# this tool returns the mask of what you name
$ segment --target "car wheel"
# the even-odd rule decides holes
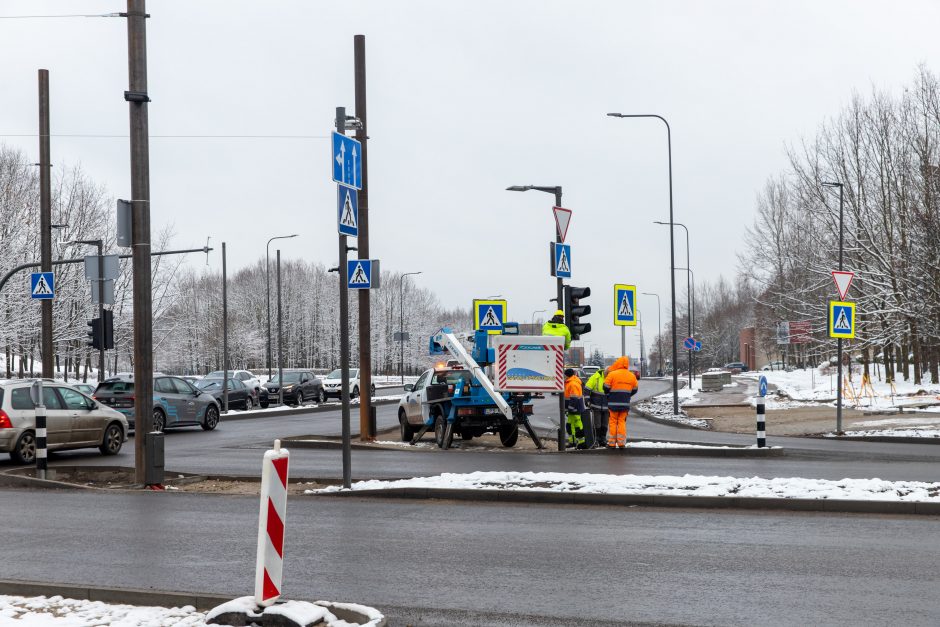
[[[443,416],[439,414],[435,419],[434,431],[435,433],[435,442],[439,448],[444,448],[444,440],[446,429],[446,422]]]
[[[351,398],[357,398],[359,395],[359,389],[358,385],[353,388],[353,389],[351,393]]]
[[[516,422],[506,427],[501,428],[499,432],[500,442],[506,447],[513,447],[517,443],[519,431]]]
[[[297,390],[299,391],[296,394],[295,403],[299,408],[303,403],[304,397],[302,391]]]
[[[400,410],[399,415],[400,428],[401,442],[410,442],[413,438],[415,434],[415,430],[413,428],[408,422],[404,412]]]
[[[469,432],[462,432],[460,435],[462,440],[467,441],[471,440],[473,438],[473,434]]]
[[[33,464],[36,460],[36,443],[35,436],[33,432],[28,431],[21,434],[10,454],[14,462],[21,464]]]
[[[318,404],[322,404],[326,402],[326,396],[325,392],[322,387],[319,389],[318,396]]]
[[[248,411],[252,410],[254,404],[253,399],[251,395],[247,395],[245,401],[245,407],[246,411]]]
[[[259,404],[262,409],[266,409],[269,405],[270,404],[269,400],[260,400],[259,398]]]
[[[99,447],[100,452],[104,455],[116,455],[122,448],[124,436],[123,431],[119,425],[112,423],[106,429],[102,443]]]
[[[219,422],[219,410],[213,403],[207,407],[204,419],[200,426],[201,426],[203,430],[210,431],[215,429]]]
[[[158,408],[154,408],[152,416],[152,432],[162,432],[165,430],[166,422],[166,417],[163,411]]]

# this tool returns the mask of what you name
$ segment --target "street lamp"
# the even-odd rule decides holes
[[[837,412],[836,416],[837,420],[836,432],[840,435],[843,433],[842,428],[842,368],[843,342],[841,336],[837,340]],[[823,187],[831,188],[838,187],[839,191],[840,208],[839,215],[839,258],[838,269],[841,273],[843,269],[843,226],[844,204],[844,185],[840,182],[820,182]]]
[[[688,337],[694,337],[693,313],[694,301],[692,294],[692,285],[694,282],[694,277],[690,279],[691,270],[687,274],[687,301],[688,323]],[[680,226],[686,231],[687,249],[687,264],[686,271],[690,266],[689,231],[685,224],[673,222],[674,226]],[[693,351],[689,350],[688,354],[689,374],[689,387],[692,388],[693,358]],[[669,222],[654,221],[654,224],[665,225],[669,225]],[[677,270],[682,268],[673,268]]]
[[[267,241],[266,248],[266,264],[265,268],[266,290],[267,312],[267,353],[268,375],[270,380],[272,374],[272,358],[271,335],[271,313],[269,267],[270,263],[269,256],[269,247],[271,242],[278,239],[296,238],[298,234],[290,234],[292,235],[276,236],[271,238]]]
[[[554,194],[555,206],[562,207],[562,186],[542,186],[526,185],[524,186],[514,186],[506,187],[507,191],[512,191],[523,192],[533,190]],[[559,395],[559,412],[558,451],[565,451],[565,433],[564,429],[565,413],[565,405],[564,394]],[[556,284],[556,301],[558,309],[563,309],[563,279],[558,276]],[[556,243],[562,243],[562,239],[556,228]],[[676,402],[678,405],[678,398],[676,393]]]
[[[400,331],[399,335],[400,347],[400,363],[399,372],[402,384],[404,384],[403,373],[403,349],[404,343],[403,320],[403,287],[404,277],[411,275],[422,274],[421,270],[420,271],[412,272],[403,273],[400,278]]]
[[[671,274],[670,272],[672,305],[672,336],[673,392],[674,414],[679,414],[678,386],[678,374],[676,370],[677,354],[676,303],[674,270],[675,272],[674,228],[672,170],[671,149],[671,129],[665,118],[656,114],[635,114],[607,113],[609,117],[628,118],[655,118],[660,120],[665,124],[667,131],[668,165],[669,179],[669,209]]]
[[[659,295],[655,293],[641,293],[644,295],[648,295],[655,296],[657,300],[658,326],[658,332],[657,339],[659,354],[659,372],[662,372],[663,358],[661,336],[661,304]]]

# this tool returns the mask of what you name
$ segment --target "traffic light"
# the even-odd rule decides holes
[[[112,310],[103,309],[104,323],[104,349],[114,349],[113,313]]]
[[[580,318],[591,314],[591,309],[590,305],[581,305],[580,300],[591,296],[591,291],[589,287],[577,287],[565,285],[564,288],[564,299],[567,325],[571,334],[571,339],[576,340],[591,331],[591,323],[581,323]]]
[[[101,347],[101,327],[99,318],[95,318],[87,321],[87,325],[91,328],[85,332],[89,338],[86,342],[87,345],[98,351]]]

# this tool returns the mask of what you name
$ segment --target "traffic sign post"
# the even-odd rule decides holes
[[[362,189],[362,148],[360,142],[337,132],[332,133],[332,178],[337,183],[357,189]]]
[[[765,397],[767,393],[767,380],[765,376],[761,376],[759,380],[759,395],[756,404],[756,419],[757,417],[756,427],[757,447],[760,448],[766,447],[765,411]]]
[[[341,184],[337,186],[337,208],[338,230],[339,234],[358,238],[359,226],[358,191],[354,188],[345,186]]]
[[[31,298],[41,300],[49,300],[54,299],[55,293],[54,272],[38,272],[31,274],[30,290]]]
[[[507,319],[507,315],[508,309],[506,300],[497,300],[473,299],[474,325],[475,330],[485,331],[491,335],[503,333],[504,328],[504,324]]]
[[[551,271],[551,275],[560,279],[565,278],[571,278],[572,274],[571,267],[571,245],[553,242],[551,244],[551,258],[552,262]]]
[[[617,326],[637,326],[636,303],[636,288],[634,285],[614,284],[614,324]]]

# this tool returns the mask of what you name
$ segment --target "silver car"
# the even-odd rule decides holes
[[[128,422],[122,414],[99,403],[66,384],[58,383],[43,383],[43,401],[46,408],[47,422],[47,446],[49,451],[85,448],[97,448],[105,455],[115,455],[120,451],[128,431]],[[35,407],[30,397],[30,389],[34,380],[21,379],[0,381],[0,451],[9,453],[14,462],[25,464],[36,463]]]

